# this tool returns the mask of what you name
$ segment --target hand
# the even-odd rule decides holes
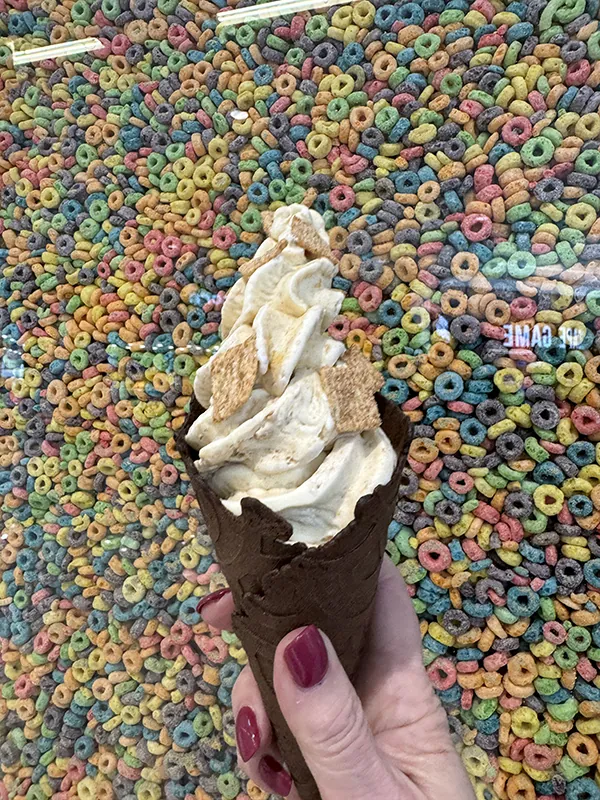
[[[279,643],[274,664],[274,682],[279,705],[313,775],[324,800],[434,800],[473,800],[473,790],[451,741],[446,716],[423,667],[418,622],[402,578],[387,556],[380,574],[374,617],[356,690],[349,681],[328,638],[313,626],[291,632]],[[234,686],[233,699],[240,766],[264,790],[300,800],[273,741],[271,728],[250,668],[245,667]],[[203,620],[219,629],[231,629],[232,596],[221,595],[201,604]]]

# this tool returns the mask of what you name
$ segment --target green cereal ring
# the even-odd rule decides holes
[[[578,704],[576,698],[570,698],[562,704],[548,704],[547,709],[551,716],[555,719],[563,721],[571,720],[576,715],[578,708]],[[578,659],[577,658],[575,662],[576,664]]]
[[[600,174],[600,152],[590,149],[580,153],[575,162],[575,169],[580,172],[594,176]]]
[[[539,136],[530,139],[525,142],[521,149],[521,157],[524,163],[532,167],[540,166],[549,162],[554,155],[555,147],[548,137]]]
[[[322,41],[327,35],[329,24],[327,18],[322,15],[316,15],[311,17],[306,24],[305,29],[306,35],[314,42]]]
[[[306,58],[306,53],[302,48],[298,47],[292,47],[287,51],[286,56],[286,62],[292,66],[297,68],[301,67],[304,62]]]
[[[290,175],[294,183],[302,185],[306,184],[312,174],[312,167],[311,162],[303,158],[297,158],[292,163],[290,167]]]
[[[558,771],[569,783],[587,774],[590,768],[576,764],[567,753],[565,753],[558,764]],[[565,722],[569,720],[563,720],[559,717],[555,718]]]
[[[591,35],[587,41],[587,47],[588,57],[595,61],[600,60],[600,30],[595,32]]]
[[[566,643],[567,647],[576,652],[585,652],[589,647],[592,640],[592,636],[588,629],[574,625],[568,632]]]
[[[414,44],[414,48],[417,54],[423,58],[428,58],[438,51],[441,41],[440,37],[435,34],[429,33],[424,33],[417,38]]]
[[[333,98],[328,104],[327,109],[327,115],[330,120],[339,121],[348,117],[350,113],[350,107],[348,101],[341,97]]]
[[[565,646],[561,646],[554,651],[553,656],[556,663],[563,669],[572,669],[578,662],[579,658],[576,652]]]
[[[256,38],[256,34],[254,30],[248,24],[242,24],[238,29],[235,37],[238,44],[242,47],[248,47],[255,42]]]
[[[240,791],[241,787],[240,780],[231,772],[226,772],[218,777],[217,782],[217,788],[225,800],[234,800]]]
[[[525,252],[511,254],[507,264],[507,269],[510,276],[517,279],[522,280],[534,274],[536,270],[536,260],[533,254]]]
[[[262,227],[262,217],[260,211],[255,208],[248,208],[242,215],[240,222],[242,229],[246,231],[253,232],[260,230]]]
[[[393,107],[387,107],[378,112],[375,117],[375,126],[385,133],[389,133],[398,121],[400,117],[399,111]]]

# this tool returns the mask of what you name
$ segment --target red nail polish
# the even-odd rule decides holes
[[[319,683],[325,676],[328,666],[328,659],[326,647],[320,632],[315,626],[311,625],[303,630],[286,648],[284,652],[284,660],[296,684],[304,689],[312,687]]]
[[[223,597],[231,592],[231,590],[227,588],[223,588],[210,594],[206,596],[201,598],[198,604],[196,609],[199,614],[202,608],[208,604],[213,602]]]
[[[260,744],[260,735],[256,716],[252,708],[245,706],[240,709],[236,719],[236,736],[238,751],[241,758],[244,762],[248,762],[258,751]]]
[[[290,775],[279,762],[270,755],[266,755],[260,760],[258,768],[261,781],[271,790],[275,793],[286,797],[290,793],[292,786],[292,780]]]

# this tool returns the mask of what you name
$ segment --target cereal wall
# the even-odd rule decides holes
[[[268,800],[236,765],[231,689],[247,658],[235,635],[209,628],[196,609],[201,598],[225,584],[173,437],[184,423],[195,372],[219,348],[220,307],[264,238],[263,214],[297,202],[321,214],[340,270],[332,285],[346,296],[328,333],[367,356],[384,377],[382,393],[407,414],[415,427],[400,502],[389,531],[388,553],[407,583],[423,634],[423,657],[479,800],[598,800],[600,711],[600,16],[598,0],[367,0],[228,23],[223,0],[0,0],[0,477],[0,800],[161,800]],[[97,50],[19,65],[11,52],[84,39],[98,37]]]

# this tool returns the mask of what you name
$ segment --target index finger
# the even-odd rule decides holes
[[[217,595],[213,598],[209,595],[201,599],[198,605],[197,610],[203,620],[213,627],[219,630],[232,630],[232,614],[234,610],[233,596],[230,590],[226,590],[223,595],[222,590],[213,594]]]

